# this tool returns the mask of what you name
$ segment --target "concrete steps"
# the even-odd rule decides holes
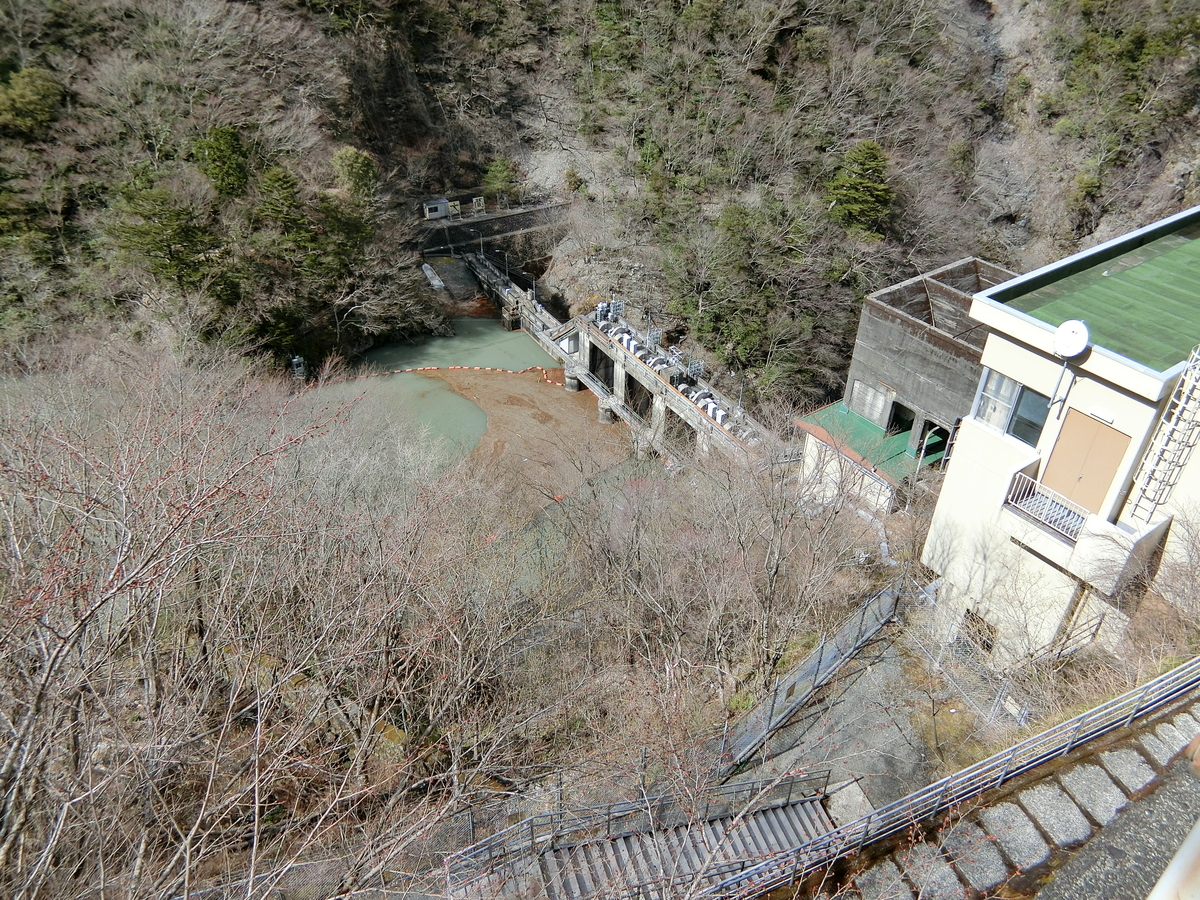
[[[724,816],[676,825],[653,831],[627,834],[551,847],[542,851],[526,869],[528,877],[500,881],[494,873],[454,887],[453,900],[479,900],[495,898],[510,900],[583,900],[637,896],[649,900],[669,900],[679,892],[670,885],[682,883],[703,886],[714,883],[730,871],[808,841],[833,829],[833,823],[819,799],[807,798],[787,804],[757,810],[743,817]]]
[[[1083,757],[998,802],[958,821],[935,842],[921,842],[883,858],[855,877],[853,887],[862,900],[958,900],[994,896],[998,888],[1015,880],[1036,878],[1050,863],[1082,845],[1113,820],[1121,809],[1150,789],[1176,754],[1200,733],[1200,702],[1114,747]]]

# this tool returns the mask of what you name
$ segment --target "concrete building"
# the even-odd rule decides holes
[[[798,419],[795,424],[805,435],[805,467],[811,481],[824,485],[830,495],[848,493],[867,505],[885,511],[890,505],[896,485],[925,465],[940,461],[955,423],[970,412],[981,370],[980,359],[988,329],[968,316],[973,294],[1015,277],[1013,273],[975,258],[967,258],[869,295],[864,301],[844,399]]]
[[[975,258],[967,258],[869,295],[864,302],[847,382],[846,405],[857,414],[892,433],[909,435],[905,452],[914,457],[932,428],[946,438],[956,421],[970,411],[980,371],[980,358],[988,332],[985,326],[968,318],[973,294],[1015,277],[1014,273]]]
[[[922,560],[943,578],[937,594],[947,637],[969,636],[999,663],[1058,651],[1084,640],[1116,641],[1124,630],[1136,592],[1158,560],[1185,557],[1188,530],[1177,523],[1200,498],[1200,462],[1192,462],[1191,450],[1200,434],[1200,357],[1192,351],[1200,336],[1200,214],[1197,207],[1054,264],[978,292],[970,305],[970,319],[989,329],[972,409],[956,432]]]

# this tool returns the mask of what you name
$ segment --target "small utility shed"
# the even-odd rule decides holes
[[[971,256],[871,294],[864,302],[848,377],[845,405],[854,413],[893,436],[904,435],[903,450],[910,458],[919,455],[926,440],[926,455],[937,457],[957,419],[969,414],[981,371],[980,359],[988,330],[968,317],[973,294],[1015,277],[1011,272]]]
[[[424,219],[437,219],[447,217],[450,213],[450,201],[446,198],[429,199],[423,202]]]
[[[847,491],[865,503],[885,510],[894,496],[893,488],[920,468],[943,459],[954,424],[970,412],[981,372],[980,359],[988,330],[969,318],[972,294],[1013,278],[1012,272],[970,256],[867,296],[863,305],[844,399],[794,421],[805,434],[804,471],[834,491]]]

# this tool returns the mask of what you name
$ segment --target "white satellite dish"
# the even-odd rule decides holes
[[[1066,320],[1056,330],[1054,338],[1054,350],[1057,356],[1064,359],[1069,359],[1080,355],[1087,347],[1089,339],[1089,333],[1086,324],[1079,320]]]

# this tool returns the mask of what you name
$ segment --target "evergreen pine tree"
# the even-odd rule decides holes
[[[848,229],[860,231],[877,238],[881,238],[891,214],[895,193],[887,179],[887,157],[881,146],[874,141],[866,140],[858,143],[847,152],[837,173],[827,185],[826,201],[829,205],[829,218]]]

